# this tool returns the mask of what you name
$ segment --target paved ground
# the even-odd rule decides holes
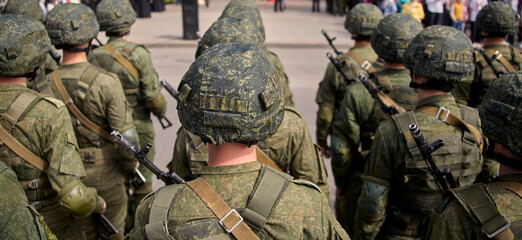
[[[335,42],[339,50],[346,51],[353,43],[343,26],[345,17],[334,17],[325,13],[324,1],[321,1],[323,13],[311,13],[311,0],[287,0],[287,10],[283,13],[273,13],[273,2],[259,0],[258,3],[266,30],[266,44],[273,51],[279,55],[289,78],[297,109],[302,113],[314,140],[315,138],[315,114],[317,107],[314,100],[318,84],[322,78],[328,60],[325,55],[328,51],[332,52],[321,33],[321,29],[325,29],[331,35],[339,38]],[[153,60],[161,79],[165,79],[176,87],[193,60],[197,42],[193,40],[182,40],[182,18],[180,5],[167,5],[167,11],[160,13],[153,13],[151,19],[138,19],[131,32],[130,40],[146,45],[151,52]],[[174,123],[174,127],[163,130],[157,121],[154,122],[156,130],[156,162],[160,168],[166,170],[166,165],[171,159],[176,132],[180,125],[175,107],[175,101],[164,91],[169,103],[167,117]],[[209,7],[199,6],[199,29],[202,34],[218,18],[228,1],[224,0],[212,0]],[[156,190],[164,184],[156,180],[153,185]],[[329,182],[333,193],[333,179],[330,175]],[[331,172],[329,159],[325,159],[330,172]]]

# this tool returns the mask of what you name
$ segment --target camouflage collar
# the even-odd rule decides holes
[[[416,109],[417,109],[424,106],[429,106],[440,107],[442,106],[447,107],[451,105],[456,106],[457,106],[455,99],[451,94],[441,94],[443,95],[439,95],[433,96],[423,99],[417,103]]]
[[[119,45],[123,45],[128,41],[120,37],[110,37],[108,41],[111,45],[115,45],[115,44]]]
[[[24,90],[28,88],[22,85],[16,84],[0,84],[0,91],[5,91],[20,90]]]
[[[251,172],[255,172],[259,171],[261,165],[260,163],[256,161],[238,165],[220,166],[206,166],[196,170],[194,170],[194,174],[203,175],[216,175],[231,174],[244,173]]]

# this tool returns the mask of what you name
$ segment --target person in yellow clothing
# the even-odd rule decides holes
[[[400,13],[406,14],[411,16],[420,22],[424,19],[425,16],[423,7],[419,0],[413,0],[412,2],[403,4],[402,7],[402,12]]]
[[[453,27],[463,32],[465,31],[465,24],[463,20],[464,18],[464,5],[462,1],[463,0],[456,0],[451,4],[450,11],[450,15],[452,27]]]

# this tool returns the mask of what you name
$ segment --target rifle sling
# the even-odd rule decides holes
[[[425,113],[431,115],[444,122],[450,125],[455,126],[461,126],[465,128],[476,137],[479,144],[480,152],[482,152],[484,146],[484,142],[481,134],[478,129],[471,125],[466,123],[466,122],[457,116],[453,115],[450,111],[444,108],[439,108],[430,106],[426,106],[415,110],[415,112],[420,112]]]
[[[84,125],[89,129],[95,133],[101,136],[110,142],[113,142],[113,140],[109,133],[89,119],[77,108],[62,82],[60,75],[57,71],[52,71],[52,77],[54,82],[65,104],[71,113]]]
[[[139,78],[139,74],[138,70],[134,67],[132,63],[130,62],[125,58],[115,49],[108,43],[104,45],[104,47],[111,55],[115,60],[123,66],[137,79]]]
[[[235,238],[239,240],[248,239],[259,239],[257,236],[243,220],[243,219],[236,210],[230,208],[228,205],[215,191],[204,179],[200,177],[194,180],[186,183],[200,198],[206,205],[215,215],[220,221],[220,223],[227,232],[233,234]]]
[[[494,49],[487,49],[486,52],[491,55],[495,57],[494,58],[501,62],[504,67],[505,67],[507,71],[515,71],[515,69],[503,56],[500,52]]]
[[[379,91],[378,94],[378,96],[381,100],[386,106],[386,107],[390,107],[393,106],[399,113],[403,113],[406,112],[404,108],[403,108],[392,99],[385,93],[381,91]],[[369,80],[367,81],[374,87],[372,88],[377,88],[377,86],[373,81]]]
[[[371,63],[365,60],[364,60],[357,55],[352,51],[349,51],[347,54],[355,60],[361,65],[361,69],[362,68],[370,74],[371,74],[377,71],[372,65]]]
[[[47,162],[39,157],[29,150],[12,136],[12,135],[8,133],[4,127],[0,124],[0,139],[8,148],[14,152],[20,157],[41,171],[46,173],[49,166]]]

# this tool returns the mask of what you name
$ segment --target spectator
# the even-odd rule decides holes
[[[455,28],[460,31],[465,32],[464,15],[464,6],[462,2],[462,0],[453,0],[455,1],[451,3],[449,12],[451,20],[451,26]]]
[[[476,19],[478,12],[489,2],[486,0],[470,0],[469,7],[470,19],[469,17],[470,22],[471,34],[470,38],[473,43],[476,43],[481,41],[481,36],[480,31],[478,31],[476,24]]]
[[[426,0],[427,9],[428,15],[428,23],[426,27],[434,25],[442,25],[444,6],[444,0]]]
[[[380,8],[384,15],[385,16],[398,12],[398,8],[394,0],[385,0],[381,2]]]
[[[397,0],[398,13],[402,13],[402,9],[403,7],[402,8],[403,5],[411,2],[411,0]]]
[[[402,5],[402,13],[405,14],[412,16],[414,18],[420,22],[424,19],[425,15],[424,14],[424,10],[422,4],[418,1],[420,0],[414,0],[410,3],[406,3]]]

